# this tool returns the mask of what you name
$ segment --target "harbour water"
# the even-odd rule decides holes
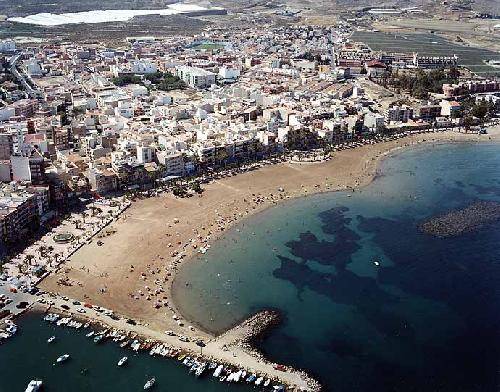
[[[230,385],[223,383],[208,375],[199,379],[188,373],[188,369],[176,360],[149,356],[147,352],[136,353],[130,350],[120,348],[117,343],[109,342],[95,344],[92,339],[85,336],[90,330],[78,330],[55,326],[44,321],[40,314],[26,314],[18,323],[20,327],[18,334],[0,346],[0,392],[23,392],[31,379],[43,379],[44,391],[51,392],[123,392],[142,391],[145,383],[152,377],[156,377],[155,391],[180,391],[184,392],[203,391],[213,392],[236,391],[247,392],[255,389],[244,384]],[[70,354],[70,359],[61,364],[54,365],[57,358],[64,354]],[[126,365],[118,368],[117,363],[124,356],[129,357]],[[49,344],[46,339],[56,335],[56,340]]]
[[[324,194],[291,201],[284,205],[269,209],[243,222],[212,247],[210,252],[185,265],[174,283],[176,301],[185,316],[212,331],[221,331],[260,309],[270,307],[280,309],[285,321],[261,343],[261,349],[274,360],[308,370],[331,391],[499,391],[500,328],[500,221],[475,231],[451,238],[438,238],[420,232],[417,227],[421,221],[480,200],[500,201],[500,145],[487,143],[427,146],[396,153],[381,164],[380,173],[373,183],[359,191]]]

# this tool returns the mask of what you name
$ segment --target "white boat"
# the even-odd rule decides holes
[[[150,389],[154,386],[156,381],[154,377],[152,378],[146,382],[143,389],[145,390],[149,390]]]
[[[223,369],[223,365],[219,365],[216,369],[213,374],[213,377],[219,377]]]
[[[6,332],[12,336],[16,334],[17,330],[17,326],[14,324],[9,324],[5,329]]]
[[[39,391],[42,385],[42,381],[40,380],[31,380],[25,390],[25,392],[34,392]]]
[[[129,344],[129,341],[127,340],[123,342],[119,345],[121,346],[119,347],[124,348]]]
[[[95,332],[94,331],[90,331],[90,332],[86,334],[86,337],[90,337],[89,338],[93,336]]]
[[[50,336],[52,337],[48,338],[47,343],[49,343],[49,344],[55,341],[56,337],[54,336]]]
[[[259,377],[255,382],[255,385],[258,386],[262,383],[263,379],[263,377]]]
[[[117,365],[121,367],[122,366],[125,364],[126,364],[126,363],[128,359],[129,358],[125,356],[123,357],[119,360],[119,361]]]
[[[207,365],[206,363],[203,363],[199,364],[195,371],[195,375],[196,377],[200,377],[203,373],[207,367]]]
[[[57,358],[56,363],[60,363],[64,362],[69,359],[70,355],[69,354],[65,354]]]
[[[266,387],[270,385],[271,381],[272,380],[268,379],[264,382],[263,386]]]
[[[240,371],[236,372],[233,378],[233,381],[237,383],[240,381],[241,375],[243,371],[242,370],[238,370]]]

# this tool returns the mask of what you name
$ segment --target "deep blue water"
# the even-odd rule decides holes
[[[175,283],[176,300],[185,316],[214,331],[220,331],[256,311],[268,307],[278,308],[284,314],[284,322],[262,342],[261,349],[272,359],[304,368],[314,375],[331,391],[499,391],[500,353],[500,221],[474,232],[451,238],[438,238],[419,232],[418,223],[435,215],[466,206],[477,200],[500,200],[500,144],[447,144],[413,149],[398,153],[384,161],[374,182],[360,191],[331,193],[295,200],[252,217],[231,231],[206,254],[184,267]]]

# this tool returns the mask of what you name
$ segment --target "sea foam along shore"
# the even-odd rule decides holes
[[[101,248],[94,242],[83,247],[72,257],[61,271],[46,278],[41,285],[44,290],[55,292],[105,307],[125,316],[139,320],[147,329],[161,334],[166,329],[189,337],[193,341],[200,339],[213,342],[212,348],[217,356],[227,357],[228,361],[251,364],[254,368],[262,365],[252,353],[239,346],[233,352],[225,352],[220,341],[214,335],[199,328],[192,328],[179,314],[172,299],[172,281],[180,265],[193,256],[202,246],[206,249],[229,228],[246,217],[285,200],[314,193],[353,188],[368,184],[376,174],[378,162],[393,150],[423,143],[465,141],[488,141],[489,135],[467,135],[451,132],[441,132],[413,135],[395,140],[337,152],[330,161],[310,164],[290,163],[264,167],[258,170],[215,181],[207,186],[201,198],[177,199],[169,195],[142,200],[134,204],[114,227],[115,233],[103,240],[104,244]],[[74,283],[63,287],[57,283],[60,278]],[[293,378],[289,384],[303,383],[303,378]],[[100,291],[101,287],[107,287],[105,292]],[[162,308],[154,306],[159,302]]]
[[[50,13],[40,13],[23,17],[14,17],[8,18],[8,21],[13,22],[43,26],[57,26],[69,24],[89,24],[113,22],[125,22],[137,16],[157,15],[164,16],[180,14],[198,13],[214,11],[222,11],[223,9],[219,7],[204,7],[193,4],[177,3],[169,5],[164,9],[146,9],[124,10],[120,9],[114,10],[96,10],[81,12],[56,14]]]

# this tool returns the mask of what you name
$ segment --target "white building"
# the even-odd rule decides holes
[[[26,69],[27,74],[30,76],[42,76],[43,73],[40,65],[36,59],[31,59],[25,63]]]
[[[374,132],[378,132],[382,130],[384,126],[385,122],[385,119],[383,115],[376,113],[367,113],[364,118],[364,124],[370,131]]]
[[[240,75],[240,70],[235,68],[226,67],[222,67],[219,69],[218,76],[220,81],[227,83],[229,83],[237,81]]]
[[[142,164],[145,163],[152,162],[154,157],[154,150],[152,147],[148,146],[137,146],[137,162]]]
[[[0,109],[0,121],[8,121],[10,118],[15,116],[15,108],[11,106],[7,107],[5,107]]]
[[[412,108],[405,105],[401,105],[403,106],[393,106],[388,108],[386,112],[386,118],[388,122],[401,122],[405,123],[409,121],[413,116],[413,110]]]
[[[203,88],[207,88],[211,86],[216,83],[216,74],[213,73],[200,68],[185,66],[181,66],[176,68],[176,76],[183,80],[186,84],[192,87]]]
[[[184,157],[182,153],[170,151],[158,151],[157,154],[157,159],[159,163],[165,167],[165,174],[168,176],[183,176],[185,173],[185,168]]]
[[[0,43],[0,53],[4,53],[13,52],[16,50],[16,45],[14,41],[12,40],[1,40]]]
[[[138,60],[131,63],[131,72],[135,74],[149,74],[156,73],[158,70],[156,64],[150,61],[146,60]]]

